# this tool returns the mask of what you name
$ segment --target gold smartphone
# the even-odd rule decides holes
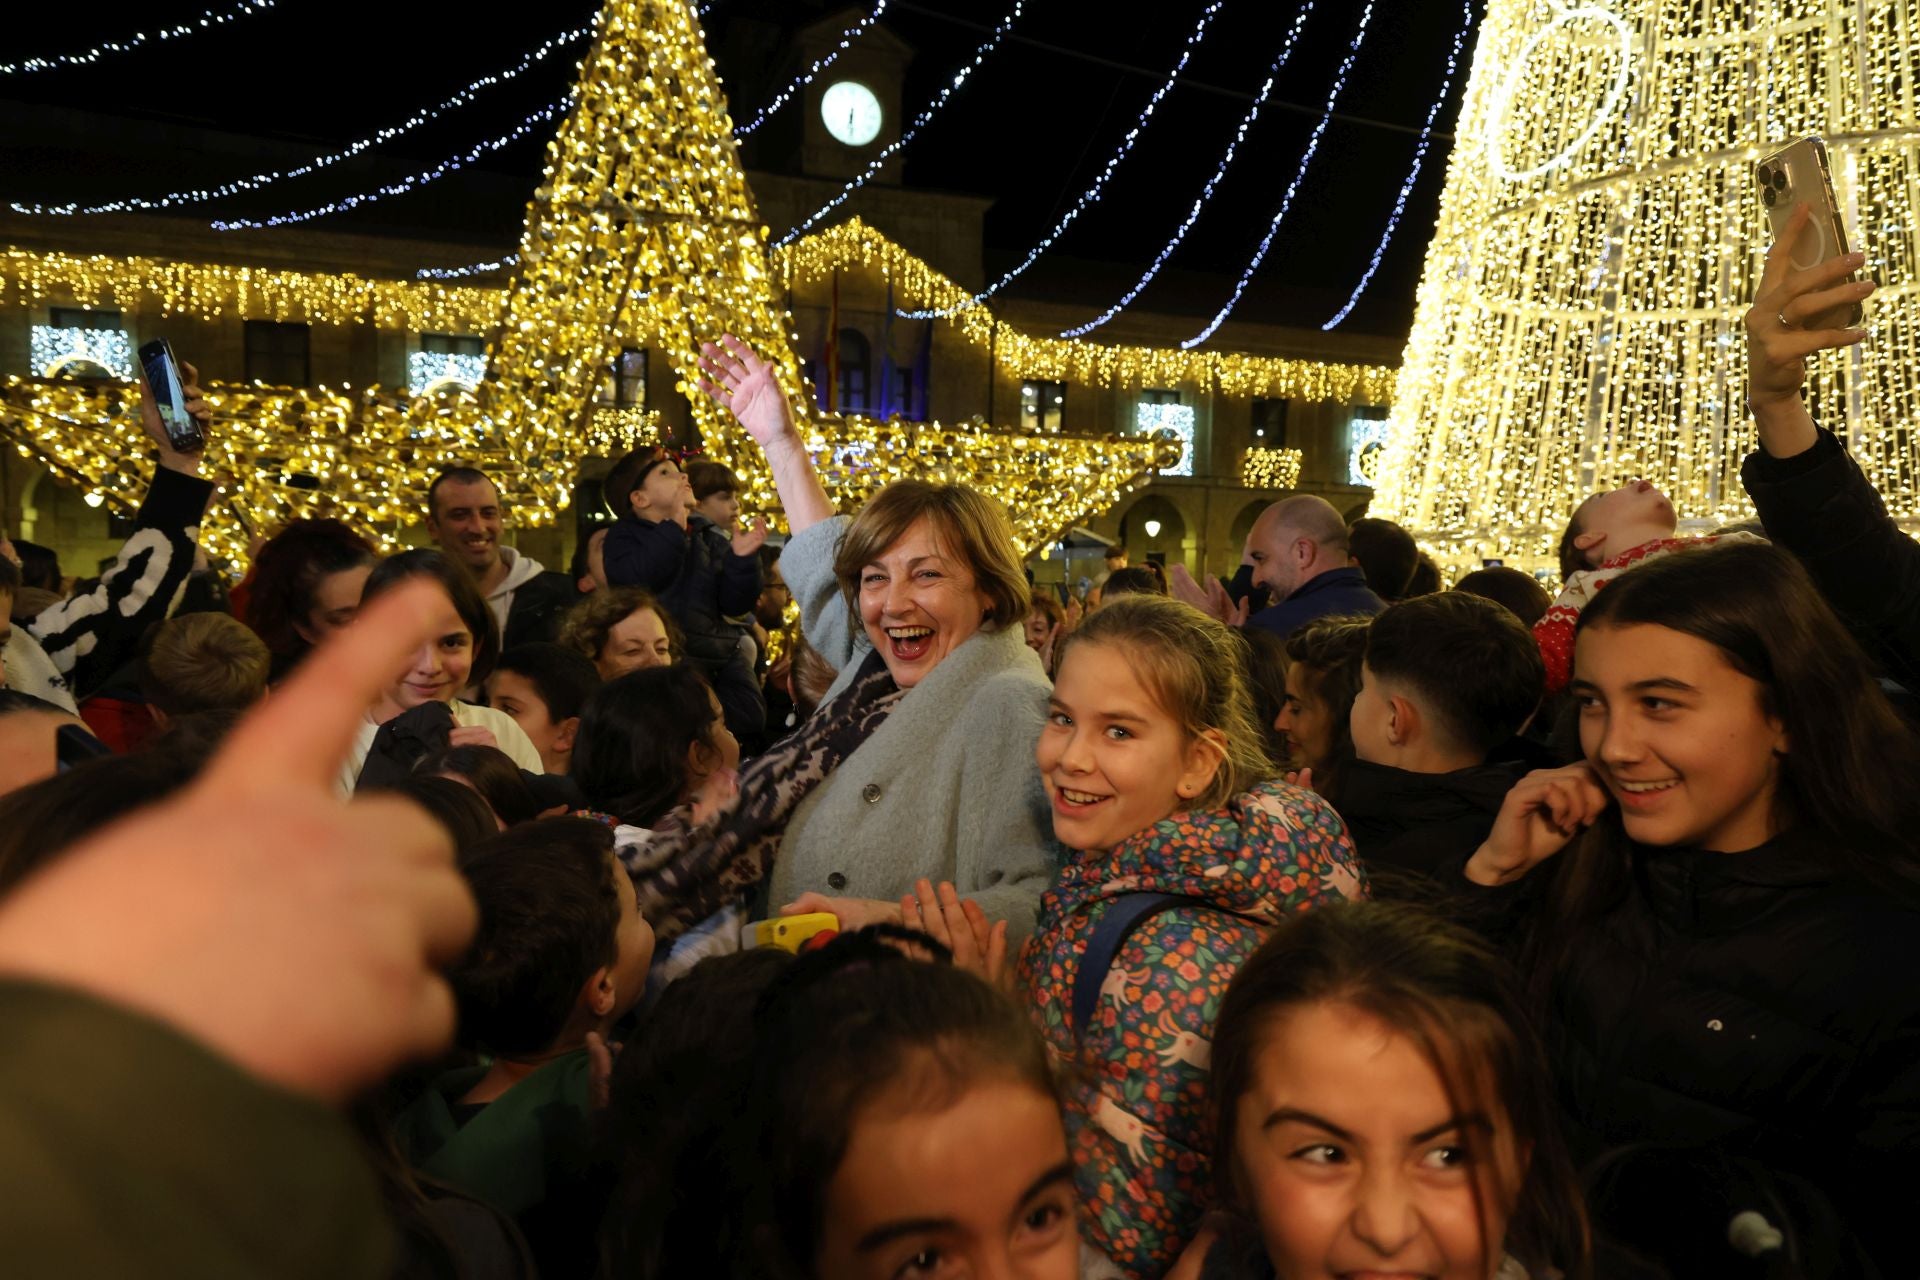
[[[1806,270],[1851,252],[1832,183],[1825,143],[1818,137],[1807,137],[1757,162],[1755,174],[1762,204],[1776,243],[1782,236],[1797,204],[1806,203],[1812,215],[1792,247],[1790,261],[1795,269]],[[1806,319],[1799,327],[1818,330],[1854,327],[1860,323],[1864,310],[1857,299]],[[1854,274],[1830,287],[1857,279]]]

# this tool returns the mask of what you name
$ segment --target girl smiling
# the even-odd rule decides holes
[[[1894,714],[1860,651],[1793,559],[1767,545],[1727,544],[1669,555],[1620,577],[1582,613],[1573,663],[1584,762],[1530,775],[1514,788],[1466,876],[1486,886],[1527,879],[1547,904],[1531,923],[1530,961],[1577,1137],[1589,1153],[1626,1143],[1655,1142],[1733,1153],[1817,1186],[1892,1272],[1904,1273],[1898,1224],[1920,1198],[1913,1116],[1920,1108],[1920,997],[1911,978],[1920,957],[1920,896],[1912,791],[1920,766],[1914,738]]]
[[[1073,854],[1057,883],[1043,899],[1039,928],[1021,958],[1020,981],[1055,1058],[1090,1066],[1070,1088],[1067,1107],[1086,1241],[1130,1275],[1161,1275],[1197,1229],[1208,1188],[1205,1129],[1211,1030],[1226,983],[1271,926],[1294,911],[1363,894],[1360,870],[1337,814],[1312,793],[1275,780],[1252,717],[1236,639],[1229,628],[1187,605],[1159,597],[1125,596],[1101,608],[1068,639],[1036,758],[1052,806],[1055,835]]]

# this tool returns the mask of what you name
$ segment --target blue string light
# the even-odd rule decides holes
[[[882,150],[858,177],[847,183],[837,195],[786,233],[775,245],[779,247],[792,243],[874,177],[888,160],[909,145],[919,131],[929,122],[1001,43],[1007,33],[1022,15],[1024,0],[1015,0],[1012,8],[975,52],[972,59],[915,119],[902,136]]]
[[[12,211],[25,214],[63,216],[160,210],[177,206],[204,203],[242,192],[305,176],[393,140],[456,109],[469,105],[488,89],[512,80],[560,49],[592,34],[592,23],[562,33],[548,40],[510,69],[479,78],[436,105],[419,110],[405,120],[357,140],[340,149],[289,170],[263,172],[212,187],[177,191],[154,197],[134,197],[84,206],[79,204],[41,205],[11,202]]]
[[[1080,337],[1106,324],[1133,302],[1162,269],[1195,224],[1234,160],[1236,154],[1294,51],[1299,36],[1316,0],[1304,0],[1288,32],[1283,45],[1252,105],[1240,122],[1213,175],[1208,179],[1186,218],[1136,283],[1112,306],[1091,321],[1059,333],[1062,338]]]
[[[738,137],[748,136],[760,127],[799,91],[811,83],[819,73],[831,65],[862,34],[882,16],[890,0],[877,0],[873,9],[860,20],[842,31],[835,47],[793,80],[746,124],[736,128],[735,132]]]
[[[1095,180],[1019,263],[982,291],[951,307],[895,311],[896,316],[913,319],[947,317],[976,306],[997,293],[1031,267],[1078,217],[1101,198],[1104,188],[1149,125],[1157,107],[1173,86],[1204,38],[1211,22],[1224,5],[1224,0],[1213,0],[1205,9],[1168,75],[1152,95]]]
[[[1429,148],[1434,124],[1449,95],[1461,53],[1474,21],[1472,0],[1462,0],[1462,24],[1455,35],[1448,57],[1446,72],[1440,91],[1426,116],[1409,172],[1400,188],[1386,227],[1363,275],[1340,310],[1320,327],[1330,332],[1348,317],[1379,269],[1405,209]]]
[[[505,134],[475,145],[464,153],[444,160],[433,167],[368,192],[360,193],[308,209],[275,215],[266,218],[221,220],[210,224],[214,230],[225,231],[262,228],[300,223],[351,209],[418,188],[458,170],[483,156],[508,145],[562,114],[571,103],[571,90],[568,95],[534,112]]]
[[[1228,301],[1201,331],[1181,344],[1183,349],[1191,349],[1207,340],[1225,320],[1238,303],[1270,248],[1302,182],[1333,115],[1349,74],[1365,39],[1374,7],[1374,0],[1365,0],[1358,27],[1340,66],[1321,117],[1310,137],[1298,168],[1268,229],[1250,261],[1237,282]]]
[[[274,8],[279,0],[242,0],[223,9],[207,9],[196,19],[150,33],[138,32],[121,40],[102,43],[82,53],[29,58],[15,63],[0,64],[0,76],[35,73],[64,67],[90,65],[108,56],[132,51],[151,42],[162,42],[190,35],[198,31],[240,20]]]

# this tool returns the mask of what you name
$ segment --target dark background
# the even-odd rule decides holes
[[[508,68],[548,36],[591,19],[597,5],[579,0],[495,8],[384,0],[281,0],[278,9],[84,66],[0,78],[0,195],[35,202],[148,194],[252,171],[248,149],[155,148],[153,154],[103,156],[42,126],[45,106],[243,133],[256,140],[258,167],[280,168],[400,119],[485,74]],[[1013,33],[904,153],[907,186],[993,196],[985,231],[988,270],[1017,262],[1094,179],[1176,59],[1204,4],[1116,5],[1083,0],[1029,0]],[[1369,29],[1334,120],[1275,244],[1235,318],[1317,326],[1337,309],[1367,266],[1416,149],[1417,131],[1442,84],[1461,0],[1375,0]],[[1101,309],[1128,287],[1180,224],[1251,101],[1298,10],[1298,0],[1225,0],[1205,40],[1104,195],[1008,294],[1073,300]],[[1300,44],[1215,197],[1165,273],[1134,306],[1205,319],[1223,302],[1277,209],[1364,10],[1364,0],[1316,0]],[[565,90],[584,43],[434,124],[352,162],[203,208],[207,214],[268,214],[317,204],[425,167],[501,131]],[[512,250],[542,161],[545,134],[493,153],[468,171],[406,195],[308,224],[311,228],[406,234],[472,243],[476,260]],[[752,52],[781,44],[780,33],[853,9],[798,0],[719,0],[704,19],[736,120],[748,120],[792,72]],[[894,0],[881,24],[918,50],[905,87],[909,121],[967,61],[1013,0]],[[85,6],[32,5],[10,11],[0,62],[67,52],[196,17],[205,0],[103,1]],[[1347,331],[1404,334],[1451,142],[1437,137],[1382,269]],[[1471,51],[1470,39],[1436,129],[1452,129]],[[74,249],[85,249],[85,219],[67,219]]]

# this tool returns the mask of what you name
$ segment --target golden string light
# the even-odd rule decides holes
[[[1170,387],[1185,383],[1205,385],[1217,377],[1221,393],[1234,398],[1270,397],[1306,401],[1385,404],[1391,400],[1396,370],[1384,366],[1099,343],[1029,335],[999,324],[986,306],[967,306],[971,293],[857,217],[773,253],[773,266],[789,286],[817,283],[838,270],[855,268],[884,271],[905,305],[924,310],[954,310],[943,319],[981,350],[991,350],[1001,367],[1022,379],[1055,380],[1102,386]]]
[[[432,474],[451,461],[481,466],[496,477],[514,523],[549,524],[569,503],[575,463],[584,451],[614,451],[659,434],[651,414],[595,409],[593,396],[613,356],[624,347],[654,345],[674,367],[708,453],[736,471],[749,509],[779,511],[763,457],[724,411],[696,391],[698,344],[724,332],[742,336],[775,364],[835,502],[852,507],[889,480],[910,476],[967,481],[1004,502],[1025,545],[1038,546],[1122,496],[1176,452],[1156,439],[1009,434],[978,423],[947,425],[812,416],[773,283],[878,256],[921,304],[948,302],[957,286],[857,221],[811,237],[770,263],[719,85],[690,4],[608,0],[574,107],[550,144],[509,289],[12,249],[0,253],[0,295],[31,307],[54,301],[210,319],[231,315],[413,331],[492,333],[488,377],[476,391],[419,396],[209,385],[216,423],[208,466],[225,480],[205,528],[210,545],[232,560],[250,537],[296,515],[333,513],[383,538],[416,521]],[[1229,394],[1351,399],[1381,397],[1390,369],[1080,343],[1001,333],[999,358],[1026,377],[1159,385],[1216,377]],[[131,384],[11,380],[0,397],[0,429],[62,476],[123,511],[142,488],[147,449]],[[992,321],[977,309],[955,319],[969,331]]]
[[[1299,480],[1303,458],[1302,450],[1254,447],[1246,450],[1242,468],[1242,482],[1247,488],[1261,490],[1282,490],[1296,487]]]
[[[498,320],[502,299],[500,289],[376,279],[345,273],[311,273],[256,267],[169,261],[152,258],[43,252],[11,247],[0,250],[0,302],[33,308],[50,302],[212,320],[231,314],[253,319],[347,325],[368,322],[378,327],[418,332],[487,333]]]
[[[1909,0],[1728,0],[1682,5],[1635,0],[1493,0],[1483,22],[1397,396],[1375,512],[1406,524],[1455,565],[1495,556],[1528,567],[1546,566],[1572,508],[1587,494],[1645,476],[1670,493],[1681,516],[1721,522],[1751,515],[1737,470],[1756,442],[1745,401],[1744,317],[1770,240],[1752,169],[1755,161],[1801,136],[1825,135],[1845,220],[1881,289],[1867,305],[1874,336],[1864,345],[1813,360],[1807,392],[1817,418],[1842,434],[1897,516],[1920,518],[1920,329],[1915,299],[1916,213],[1920,211],[1920,113],[1910,50],[1920,31],[1920,10]]]

